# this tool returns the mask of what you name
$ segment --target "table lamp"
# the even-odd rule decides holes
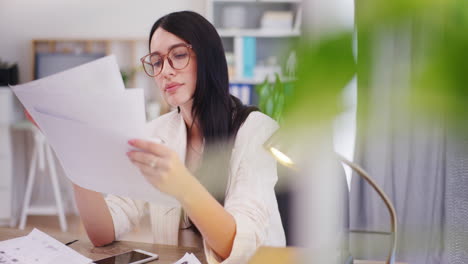
[[[391,224],[392,241],[388,256],[385,264],[395,264],[395,255],[397,244],[397,217],[395,209],[391,201],[385,193],[369,175],[366,171],[361,168],[356,164],[348,160],[340,154],[335,153],[340,161],[347,165],[352,169],[361,177],[368,183],[370,184],[384,202],[389,212]],[[280,137],[279,131],[278,131],[270,137],[264,144],[264,148],[271,153],[274,158],[281,164],[294,170],[297,170],[297,166],[294,159],[289,155],[288,150],[290,150],[291,145],[289,144],[287,145]]]

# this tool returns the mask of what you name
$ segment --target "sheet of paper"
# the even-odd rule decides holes
[[[83,264],[92,263],[92,260],[81,255],[72,249],[37,229],[34,229],[31,233],[26,236],[0,242],[0,263],[7,264],[60,264],[64,263],[77,264]]]
[[[66,71],[29,83],[12,87],[13,91],[37,123],[55,152],[68,178],[73,182],[85,188],[104,193],[126,196],[132,198],[174,206],[180,205],[177,200],[160,192],[150,184],[133,164],[129,160],[125,153],[131,149],[127,141],[132,138],[146,138],[145,129],[145,123],[144,94],[142,89],[122,89],[117,79],[121,80],[120,73],[116,65],[115,58],[111,56],[88,63],[70,70]]]
[[[18,97],[44,132],[49,128],[43,126],[40,122],[40,117],[36,116],[36,112],[46,114],[87,124],[94,127],[106,128],[111,127],[121,134],[126,132],[128,134],[135,133],[135,136],[142,136],[141,132],[144,128],[145,122],[144,94],[143,89],[137,88],[120,91],[115,91],[104,93],[79,93],[75,94],[63,93],[43,93],[32,91],[16,91],[17,98]]]
[[[45,93],[52,92],[69,91],[73,93],[88,91],[93,92],[115,90],[124,90],[125,88],[116,59],[114,55],[110,55],[81,65],[34,81],[19,85],[12,86],[14,91],[25,90],[34,90]]]
[[[135,135],[121,135],[113,133],[114,127],[119,125],[119,122],[115,122],[113,127],[108,127],[105,129],[96,128],[82,123],[37,112],[38,120],[43,127],[52,129],[45,129],[45,134],[49,143],[54,149],[64,169],[67,176],[75,183],[85,188],[100,192],[126,196],[131,198],[170,205],[178,205],[177,200],[160,192],[150,184],[133,164],[132,164],[125,153],[130,149],[127,141]]]
[[[181,259],[174,263],[175,264],[201,264],[201,263],[196,256],[192,253],[186,253]]]

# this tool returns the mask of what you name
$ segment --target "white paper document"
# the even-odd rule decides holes
[[[85,264],[92,263],[92,260],[83,256],[72,249],[37,229],[34,229],[31,233],[25,236],[0,242],[0,263],[5,264],[61,264],[65,263],[74,264]]]
[[[192,253],[186,253],[181,259],[174,263],[175,264],[201,264],[201,263],[196,256]]]
[[[37,91],[49,93],[50,92],[62,92],[66,91],[74,94],[88,91],[92,92],[122,90],[122,92],[125,88],[115,56],[111,55],[73,68],[65,71],[23,84],[14,86],[16,91],[25,89],[29,90],[33,89]]]
[[[134,138],[147,138],[145,130],[145,119],[144,96],[142,89],[124,89],[123,82],[114,56],[109,56],[63,72],[28,83],[12,87],[15,94],[37,123],[51,146],[54,150],[68,178],[76,184],[88,189],[103,193],[119,195],[141,200],[174,206],[178,204],[177,200],[159,191],[151,185],[130,161],[126,154],[131,149],[127,140]]]

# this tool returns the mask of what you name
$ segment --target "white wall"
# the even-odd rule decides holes
[[[332,34],[336,32],[351,30],[352,32],[354,29],[354,4],[355,0],[303,0],[304,6],[304,23],[308,32],[316,34]]]
[[[169,1],[143,0],[130,1],[126,0],[7,0],[0,0],[0,59],[18,63],[20,71],[20,82],[30,81],[32,74],[31,58],[32,54],[31,47],[31,40],[38,38],[146,38],[153,23],[161,16],[172,11],[183,10],[192,10],[205,15],[205,0],[173,0]]]

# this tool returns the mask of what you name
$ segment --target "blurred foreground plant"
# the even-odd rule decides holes
[[[382,34],[389,31],[398,36],[406,31],[410,34],[409,48],[408,83],[404,84],[406,89],[398,107],[415,112],[419,117],[430,118],[436,115],[443,115],[450,124],[458,124],[468,117],[468,51],[468,0],[396,0],[392,1],[382,0],[356,0],[356,29],[357,57],[353,56],[352,48],[353,40],[353,32],[338,32],[320,36],[304,35],[296,46],[298,61],[298,74],[291,95],[284,98],[283,119],[294,127],[312,123],[333,120],[342,110],[341,100],[343,91],[346,85],[357,72],[359,105],[358,118],[364,121],[369,109],[368,97],[372,91],[372,85],[381,85],[376,77],[376,46]],[[398,69],[399,65],[389,65],[387,70]],[[278,115],[273,114],[276,120]]]

